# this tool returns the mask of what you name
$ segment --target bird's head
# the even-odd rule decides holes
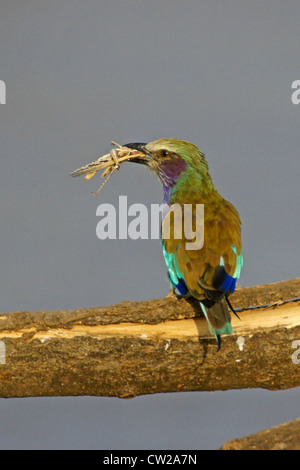
[[[175,186],[177,182],[184,180],[188,186],[193,185],[195,181],[200,182],[210,178],[208,172],[208,166],[204,155],[196,145],[182,140],[164,138],[148,143],[130,143],[123,146],[143,152],[145,157],[138,157],[130,160],[133,162],[146,165],[157,174],[163,185],[165,191],[168,195],[171,188]]]
[[[145,154],[145,158],[140,158],[132,159],[131,161],[147,165],[149,167],[156,173],[163,183],[171,182],[171,181],[175,182],[183,172],[193,170],[204,175],[208,172],[208,166],[204,155],[196,145],[182,140],[174,139],[168,139],[164,138],[148,143],[130,143],[123,146],[126,147],[137,150]]]

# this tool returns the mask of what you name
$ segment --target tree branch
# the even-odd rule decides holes
[[[140,302],[123,302],[117,305],[77,310],[46,312],[20,312],[0,315],[0,345],[6,349],[6,364],[0,364],[0,397],[94,395],[128,397],[150,393],[199,390],[222,390],[260,387],[274,390],[289,388],[300,385],[300,364],[292,360],[292,356],[300,358],[300,342],[298,357],[295,340],[300,340],[300,301],[279,306],[239,312],[241,321],[233,317],[234,335],[224,336],[221,351],[217,353],[216,341],[209,334],[206,320],[202,317],[197,303],[168,296],[163,299]],[[273,284],[239,289],[231,298],[233,306],[239,308],[285,301],[300,295],[300,279]]]
[[[300,418],[295,420],[260,432],[252,435],[230,441],[224,444],[220,450],[300,450]]]

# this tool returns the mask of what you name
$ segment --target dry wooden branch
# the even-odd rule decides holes
[[[224,444],[220,450],[300,450],[300,417],[298,419],[260,432],[249,436],[230,441]]]
[[[300,364],[292,360],[296,340],[300,340],[300,302],[296,301],[276,306],[240,312],[241,321],[233,317],[235,334],[224,337],[221,351],[217,354],[215,340],[210,336],[205,319],[201,317],[197,303],[178,300],[171,295],[163,299],[140,302],[123,302],[117,305],[77,310],[48,312],[20,312],[0,315],[0,339],[6,350],[6,364],[0,364],[0,397],[81,395],[95,395],[129,397],[142,394],[177,391],[206,390],[221,390],[260,387],[274,390],[294,387],[300,385]],[[300,296],[300,279],[273,284],[240,289],[231,298],[235,308],[246,308],[254,305],[279,303]]]

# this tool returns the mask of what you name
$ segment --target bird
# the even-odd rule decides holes
[[[197,146],[187,141],[171,138],[164,138],[147,143],[128,143],[123,146],[143,153],[143,157],[132,158],[131,162],[146,165],[156,174],[163,186],[163,200],[166,208],[162,223],[162,249],[172,290],[179,297],[191,297],[199,301],[201,309],[207,321],[210,332],[216,339],[218,352],[221,347],[221,335],[226,334],[233,334],[230,310],[237,315],[229,300],[229,296],[234,292],[243,264],[243,258],[241,234],[241,220],[237,209],[228,201],[220,195],[213,183],[205,155]],[[204,205],[204,241],[192,249],[185,232],[175,236],[175,221],[184,214],[183,210],[185,206],[190,207],[192,221],[195,227],[197,208],[200,204]],[[173,220],[173,227],[170,222],[170,233],[168,237],[164,237],[164,226],[167,220]],[[171,211],[172,207],[176,207],[172,218]]]

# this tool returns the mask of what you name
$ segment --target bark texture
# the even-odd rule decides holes
[[[221,351],[217,353],[216,341],[210,335],[197,303],[178,300],[171,295],[163,299],[140,302],[123,302],[117,305],[76,310],[45,312],[19,312],[0,315],[0,358],[5,356],[5,364],[0,364],[0,397],[88,395],[128,397],[144,394],[163,392],[236,389],[260,387],[272,390],[290,388],[300,385],[300,327],[300,301],[238,313],[241,319],[233,318],[234,335],[224,336]],[[230,299],[235,307],[246,308],[250,306],[286,301],[300,295],[300,278],[274,284],[244,288],[237,291]]]
[[[234,440],[225,443],[220,450],[300,450],[300,417],[299,419],[262,431],[258,433]]]

